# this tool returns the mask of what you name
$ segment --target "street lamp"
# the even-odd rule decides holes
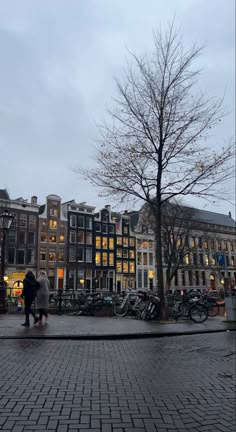
[[[6,308],[5,297],[6,293],[5,286],[5,265],[6,261],[5,257],[6,249],[6,241],[7,233],[11,226],[12,222],[14,218],[14,215],[10,213],[6,208],[0,215],[0,226],[1,249],[0,270],[0,313],[6,313]]]

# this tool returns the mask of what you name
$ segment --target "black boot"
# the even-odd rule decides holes
[[[22,326],[29,327],[30,326],[30,322],[26,320],[25,322],[20,325]]]

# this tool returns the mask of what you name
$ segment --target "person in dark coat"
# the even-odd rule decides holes
[[[28,327],[30,324],[29,316],[30,314],[33,316],[35,325],[38,321],[38,319],[35,314],[31,307],[31,306],[35,299],[39,285],[34,275],[31,271],[28,271],[25,276],[25,278],[23,282],[23,290],[21,296],[24,300],[25,306],[25,322],[21,325]]]

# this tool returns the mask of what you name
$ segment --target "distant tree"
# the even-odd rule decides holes
[[[172,24],[166,32],[157,32],[154,36],[154,52],[150,55],[139,56],[131,54],[133,62],[128,65],[123,77],[116,78],[117,95],[114,99],[114,108],[108,109],[108,117],[100,128],[101,135],[95,155],[96,165],[94,169],[80,169],[80,173],[94,184],[103,188],[102,194],[123,202],[128,199],[143,200],[149,204],[156,222],[156,260],[159,295],[161,300],[162,317],[165,315],[165,306],[162,255],[162,206],[171,199],[190,195],[209,199],[218,195],[224,181],[232,176],[233,147],[231,143],[221,148],[207,142],[213,127],[219,123],[224,115],[222,108],[222,100],[208,97],[206,91],[199,91],[194,87],[201,71],[192,69],[193,63],[201,55],[202,48],[195,45],[190,50],[184,51],[181,38]]]

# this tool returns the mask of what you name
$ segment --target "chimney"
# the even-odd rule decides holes
[[[231,219],[232,216],[231,211],[229,211],[229,216]]]
[[[32,196],[31,199],[31,204],[36,205],[37,205],[37,196]]]

